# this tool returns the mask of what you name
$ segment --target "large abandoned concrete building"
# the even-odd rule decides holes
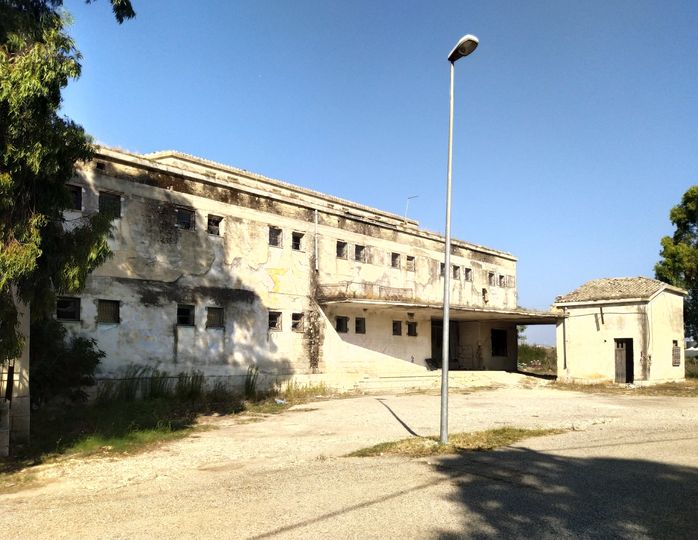
[[[556,315],[523,310],[517,306],[516,258],[507,253],[454,239],[450,269],[443,268],[443,236],[420,229],[414,220],[198,158],[172,151],[140,155],[100,147],[95,160],[81,167],[71,184],[74,206],[65,218],[70,222],[92,212],[109,211],[115,215],[110,243],[114,256],[89,277],[86,289],[76,296],[58,298],[57,316],[71,332],[95,338],[106,356],[100,369],[102,377],[118,376],[128,364],[145,365],[173,373],[196,369],[211,377],[224,377],[239,381],[252,364],[275,380],[319,373],[335,387],[351,387],[359,378],[384,374],[421,373],[440,364],[442,327],[441,310],[445,274],[451,276],[451,370],[516,370],[518,324],[554,324]]]

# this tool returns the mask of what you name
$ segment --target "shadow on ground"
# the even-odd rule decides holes
[[[454,499],[463,509],[463,529],[461,534],[443,531],[436,538],[651,538],[695,538],[698,530],[698,469],[669,465],[651,461],[598,458],[574,458],[551,455],[523,448],[510,448],[494,452],[463,455],[440,460],[438,471],[456,485]]]

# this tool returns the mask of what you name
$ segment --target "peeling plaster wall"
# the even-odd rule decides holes
[[[683,297],[668,291],[660,294],[651,301],[648,310],[650,326],[650,345],[651,363],[649,373],[650,380],[654,382],[671,382],[684,380],[685,376],[683,302]],[[679,366],[673,366],[672,359],[673,341],[676,341],[679,348]]]
[[[236,176],[211,168],[164,157],[158,164],[134,155],[103,149],[94,163],[85,165],[73,181],[83,189],[83,210],[66,212],[66,219],[75,220],[98,209],[100,191],[121,195],[121,211],[109,242],[115,255],[92,274],[81,297],[81,321],[65,323],[70,332],[94,337],[107,356],[100,369],[104,377],[117,376],[128,363],[143,364],[174,373],[191,369],[203,369],[207,375],[241,378],[251,364],[270,374],[284,376],[350,369],[360,354],[363,369],[374,370],[378,364],[401,369],[410,363],[423,369],[424,359],[431,356],[430,321],[419,320],[419,336],[394,339],[391,333],[392,317],[372,311],[366,337],[338,337],[331,322],[332,310],[325,314],[315,301],[335,296],[431,303],[441,302],[444,287],[439,265],[443,255],[443,240],[437,235],[418,229],[415,222],[308,191],[240,175]],[[461,267],[460,278],[452,282],[452,304],[498,308],[516,308],[516,259],[510,255],[454,240],[451,263]],[[120,323],[114,324],[97,323],[97,304],[99,299],[120,301]],[[224,308],[224,328],[206,328],[206,307]],[[195,306],[194,326],[177,325],[177,304]],[[195,212],[192,230],[174,226],[181,208]],[[207,233],[208,215],[222,217],[219,236]],[[281,329],[268,329],[268,311],[281,312]],[[269,246],[269,226],[282,229],[281,245]],[[304,323],[298,332],[291,329],[293,313],[303,313]],[[355,245],[365,246],[365,261],[354,261]],[[347,258],[337,257],[337,241],[347,242]],[[298,249],[291,245],[293,232],[303,235]],[[399,268],[392,268],[392,252],[400,254]],[[465,267],[472,270],[472,281],[465,281]],[[414,257],[414,269],[408,269],[407,256]],[[488,272],[494,274],[495,286],[489,283]]]

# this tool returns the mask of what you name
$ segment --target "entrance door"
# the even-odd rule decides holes
[[[440,367],[442,362],[443,348],[443,319],[432,319],[431,326],[432,362],[436,365]],[[459,326],[458,321],[451,320],[449,326],[449,369],[453,368],[458,366],[457,359],[460,341],[459,336]]]
[[[620,383],[632,383],[634,380],[633,343],[633,339],[615,339],[615,382]]]

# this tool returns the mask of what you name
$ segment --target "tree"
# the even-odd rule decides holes
[[[77,161],[88,161],[94,155],[91,140],[80,126],[59,114],[62,89],[80,74],[80,53],[65,30],[66,16],[62,10],[62,0],[0,0],[0,363],[20,353],[24,341],[16,329],[17,321],[13,290],[23,302],[30,303],[33,317],[46,315],[54,304],[56,294],[78,290],[83,287],[87,274],[110,255],[106,240],[110,227],[109,216],[97,214],[86,216],[66,229],[63,214],[72,201],[66,185],[73,175]],[[130,0],[110,0],[118,23],[135,15]]]
[[[686,336],[698,337],[698,186],[692,186],[684,194],[680,203],[672,208],[670,214],[670,219],[676,228],[673,236],[665,236],[661,241],[662,248],[660,254],[662,258],[655,266],[655,278],[687,290],[688,294],[684,303],[684,322]]]

